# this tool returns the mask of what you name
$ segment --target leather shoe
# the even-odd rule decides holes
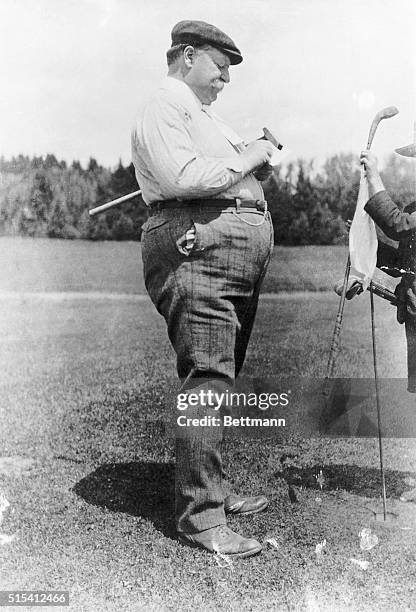
[[[256,513],[265,510],[268,505],[268,500],[265,496],[247,497],[243,497],[233,494],[227,497],[224,501],[224,509],[226,514],[240,515],[244,515]]]
[[[210,552],[223,554],[233,558],[243,558],[258,554],[262,549],[262,545],[254,539],[249,539],[239,535],[225,525],[221,525],[193,534],[188,534],[184,533],[179,535],[179,541],[184,544],[204,549]]]

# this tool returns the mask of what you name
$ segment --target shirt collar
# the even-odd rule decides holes
[[[183,104],[187,106],[192,105],[196,105],[199,110],[203,110],[203,105],[199,99],[188,85],[184,82],[171,76],[167,76],[164,80],[162,84],[162,89],[164,89],[175,94],[180,100]]]

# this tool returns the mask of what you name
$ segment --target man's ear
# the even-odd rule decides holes
[[[183,52],[184,62],[185,60],[185,65],[189,68],[191,68],[194,60],[195,54],[195,50],[193,46],[189,45],[187,46],[186,46]]]

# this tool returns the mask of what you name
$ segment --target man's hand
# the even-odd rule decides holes
[[[361,151],[360,160],[361,164],[363,164],[365,168],[368,182],[369,192],[369,196],[371,197],[376,194],[376,193],[385,189],[378,171],[377,160],[376,156],[372,152],[368,150]]]
[[[378,175],[377,157],[369,150],[362,150],[360,157],[360,163],[364,165],[368,178],[375,175]]]
[[[243,163],[243,172],[246,174],[263,165],[269,162],[276,147],[266,140],[258,140],[249,144],[241,154],[241,160]]]
[[[271,165],[268,162],[256,170],[254,171],[254,175],[257,180],[260,181],[266,181],[273,173],[273,166]]]

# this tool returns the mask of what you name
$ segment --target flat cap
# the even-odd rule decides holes
[[[416,157],[416,144],[411,144],[409,145],[395,149],[395,152],[401,155],[408,157]]]
[[[204,44],[208,44],[217,48],[228,56],[232,65],[238,64],[242,62],[243,58],[240,51],[231,38],[215,26],[202,21],[197,21],[185,20],[179,22],[173,27],[171,35],[172,39],[172,46],[179,44],[187,44],[191,45]]]

